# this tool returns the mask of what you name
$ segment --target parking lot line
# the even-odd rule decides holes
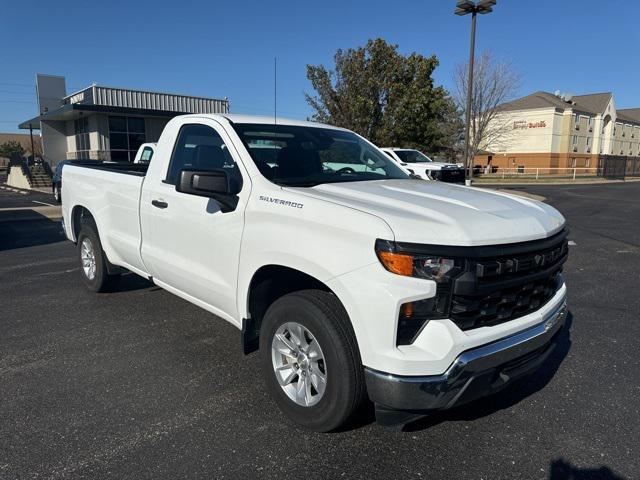
[[[35,203],[44,205],[52,207],[56,207],[57,206],[49,203],[38,201],[33,200],[32,202]]]

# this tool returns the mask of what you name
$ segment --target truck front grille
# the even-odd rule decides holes
[[[552,298],[560,285],[560,274],[558,270],[550,276],[537,280],[502,289],[498,289],[484,295],[474,296],[453,295],[451,304],[450,317],[462,330],[466,330],[483,326],[492,326],[524,316],[540,308]]]
[[[493,256],[483,256],[467,259],[465,272],[453,281],[449,317],[463,330],[495,325],[515,319],[536,311],[550,300],[562,284],[561,269],[568,256],[567,233],[566,230],[551,238],[519,245],[505,246],[505,251]]]

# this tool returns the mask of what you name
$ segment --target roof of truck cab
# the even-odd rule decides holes
[[[274,116],[264,116],[237,114],[191,114],[186,117],[209,118],[219,120],[222,118],[226,119],[233,123],[244,124],[258,124],[273,125],[274,123],[279,125],[302,126],[321,128],[326,128],[340,130],[347,130],[343,128],[317,122],[307,121],[280,117],[276,117],[274,122]]]

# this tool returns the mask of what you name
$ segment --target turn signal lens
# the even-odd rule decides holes
[[[410,303],[406,303],[401,306],[401,316],[408,318],[411,318],[413,315],[413,303],[409,302]]]
[[[412,276],[413,272],[413,256],[409,255],[385,251],[377,251],[378,255],[381,262],[386,269],[391,272],[399,275]]]

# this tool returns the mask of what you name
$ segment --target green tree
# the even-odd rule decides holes
[[[430,152],[442,152],[452,148],[461,126],[459,113],[450,95],[443,87],[434,85],[433,72],[438,65],[438,59],[433,55],[429,57],[414,53],[405,56],[399,53],[397,45],[391,45],[382,39],[369,40],[365,46],[356,49],[338,50],[334,57],[335,65],[333,71],[322,65],[307,65],[307,76],[315,91],[315,95],[305,94],[306,100],[314,110],[313,120],[350,129],[364,136],[379,146],[415,147]]]
[[[0,145],[0,157],[11,158],[13,154],[24,155],[24,149],[20,143],[16,141],[10,140]]]

